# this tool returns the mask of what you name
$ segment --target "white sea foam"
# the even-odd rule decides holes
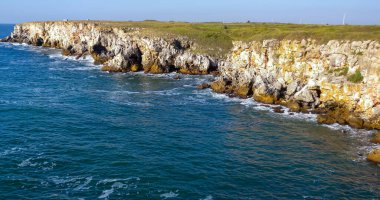
[[[25,167],[36,167],[45,171],[53,169],[56,165],[54,162],[50,162],[45,160],[47,159],[42,156],[38,156],[36,157],[31,157],[24,160],[20,163],[19,162],[18,167],[24,168]]]
[[[202,199],[199,200],[213,200],[213,197],[210,195],[208,195],[208,196]]]
[[[114,192],[114,189],[112,188],[107,190],[102,191],[102,194],[97,198],[102,199],[108,199],[110,195]]]
[[[97,70],[101,68],[102,67],[98,65],[94,65],[94,60],[91,56],[87,55],[85,57],[81,57],[77,59],[75,56],[64,56],[62,55],[60,50],[59,49],[49,48],[37,47],[26,44],[10,43],[10,44],[14,46],[18,49],[22,50],[39,52],[40,53],[45,54],[50,58],[54,60],[66,60],[77,61],[83,64],[88,67],[84,67],[64,68],[49,68],[49,70],[68,70],[77,71],[92,70],[96,69]]]
[[[9,43],[3,42],[0,42],[0,46],[3,48],[10,48],[13,46]]]
[[[310,112],[308,113],[299,113],[291,112],[290,109],[285,107],[281,106],[284,111],[284,113],[283,114],[279,113],[275,113],[278,115],[282,116],[286,116],[287,118],[291,118],[296,119],[303,120],[316,123],[317,121],[317,114],[314,114]],[[274,112],[272,109],[271,112]],[[277,106],[278,108],[278,105]]]
[[[131,184],[131,186],[135,186],[134,188],[138,187],[136,186],[132,183],[131,182],[129,186],[129,181],[138,181],[141,179],[138,177],[129,177],[131,178],[121,179],[105,179],[98,182],[97,183],[96,185],[106,185],[110,183],[112,183],[111,188],[107,189],[102,191],[102,194],[97,198],[104,199],[108,199],[112,193],[116,190],[125,189],[129,188]]]
[[[136,76],[150,77],[159,78],[172,79],[178,75],[180,75],[179,74],[175,72],[171,73],[155,74],[145,73],[144,71],[140,71],[138,72],[134,72],[118,73],[112,75],[117,76],[125,76],[125,75],[133,77]]]
[[[112,94],[129,94],[127,95],[132,94],[139,94],[142,92],[132,91],[123,90],[120,90],[116,91],[111,91]],[[108,91],[104,90],[103,91],[107,92]],[[103,90],[98,90],[98,91],[102,91]],[[110,92],[109,90],[108,92]]]
[[[360,129],[356,129],[349,126],[347,125],[334,124],[330,125],[321,125],[327,127],[333,130],[340,131],[344,133],[353,138],[358,139],[364,143],[368,142],[372,136],[376,131],[370,130]]]
[[[92,177],[87,177],[84,183],[80,185],[73,189],[76,191],[83,190],[91,189],[89,188],[91,187],[87,187],[90,183],[92,181]]]
[[[370,142],[370,140],[373,135],[373,134],[377,132],[372,130],[356,129],[351,127],[347,125],[333,124],[331,125],[322,125],[324,126],[334,130],[339,131],[346,136],[347,136],[354,139],[360,143],[359,146],[355,147],[357,148],[356,154],[357,152],[357,157],[352,161],[366,161],[367,159],[367,154],[373,150],[379,148],[380,148],[380,144],[375,144]]]
[[[97,92],[106,93],[107,99],[111,102],[117,104],[131,106],[145,107],[154,106],[150,103],[144,102],[139,101],[139,102],[134,101],[131,97],[132,94],[137,94],[141,92],[125,91],[111,91],[97,90]]]
[[[77,177],[63,177],[53,176],[48,178],[50,182],[52,182],[57,185],[63,185],[69,183],[74,183],[78,181],[83,178]]]
[[[214,77],[211,75],[188,75],[175,72],[169,73],[157,74],[153,74],[147,73],[140,71],[142,72],[133,72],[123,73],[131,76],[138,76],[151,77],[158,78],[169,79],[171,80],[178,76],[180,77],[179,81],[183,80],[185,81],[190,80],[196,85],[198,85],[204,82],[211,77]]]
[[[77,67],[71,68],[67,68],[67,70],[72,71],[84,71],[93,70],[97,70],[97,68],[90,66],[84,66],[82,67]]]
[[[220,99],[225,101],[226,102],[242,102],[242,99],[241,99],[234,97],[228,97],[227,95],[223,94],[215,93],[210,90],[206,91],[208,90],[202,90],[207,92],[207,94],[211,94],[212,97],[216,99]]]
[[[273,107],[277,107],[280,105],[273,105],[265,104],[257,102],[252,99],[247,99],[231,98],[224,94],[218,94],[214,93],[210,90],[207,92],[211,92],[212,97],[217,99],[221,99],[227,102],[240,102],[240,104],[253,109],[258,110],[266,111],[270,113],[279,117],[289,118],[294,119],[316,123],[317,121],[317,114],[309,113],[299,113],[291,112],[288,108],[281,106],[281,108],[285,113],[277,113],[273,111]],[[366,155],[371,151],[376,148],[380,148],[380,145],[376,144],[373,144],[369,142],[371,136],[373,135],[374,131],[365,130],[361,129],[355,129],[349,126],[345,125],[334,124],[332,125],[321,125],[333,130],[342,132],[353,138],[361,143],[357,148],[358,158],[354,161],[361,161],[366,160]],[[207,95],[207,93],[203,93],[203,95]]]
[[[186,100],[184,101],[179,102],[183,105],[187,104],[188,103],[195,103],[204,105],[208,105],[209,104],[206,99],[198,96],[194,97],[193,96],[189,96],[184,98]]]
[[[54,60],[61,61],[75,61],[80,63],[84,65],[85,66],[77,67],[62,67],[62,63],[58,62],[59,66],[56,68],[49,68],[49,70],[64,70],[77,71],[96,70],[100,70],[102,66],[100,65],[96,65],[94,64],[94,60],[91,56],[81,57],[77,59],[76,57],[72,56],[66,56],[62,55],[60,51],[56,49],[53,50],[49,49],[44,53],[47,53],[48,57]]]
[[[34,167],[38,165],[38,163],[34,162],[32,162],[33,158],[29,158],[25,160],[24,160],[19,164],[17,165],[20,167],[24,167],[29,166]]]
[[[174,192],[171,191],[167,193],[162,194],[159,196],[165,199],[178,197],[179,195],[178,190]]]
[[[51,176],[49,177],[48,178],[48,182],[52,183],[61,187],[72,188],[73,191],[82,191],[87,190],[91,188],[90,183],[92,182],[93,178],[92,176],[88,177],[81,177],[77,176],[71,177],[70,176],[64,177],[55,176]]]
[[[97,182],[96,185],[103,184],[118,182],[129,181],[133,180],[136,181],[140,181],[140,178],[138,177],[128,177],[130,178],[120,179],[105,179]]]
[[[13,148],[6,150],[0,153],[0,156],[5,156],[10,155],[26,150],[26,149],[18,147],[13,147]],[[0,101],[1,103],[1,99]]]
[[[200,92],[196,91],[194,93],[202,94],[205,95],[209,95],[216,99],[220,99],[226,102],[236,102],[247,107],[252,108],[256,110],[267,111],[278,116],[282,116],[288,118],[298,119],[303,120],[314,122],[316,122],[317,115],[316,114],[308,113],[297,113],[291,112],[288,108],[278,105],[267,104],[261,103],[256,101],[251,98],[246,99],[242,99],[237,97],[230,97],[225,94],[221,94],[215,93],[210,90],[203,90]],[[284,113],[277,113],[273,111],[273,108],[278,107],[280,106]]]
[[[24,43],[8,43],[14,46],[28,46],[28,44]]]
[[[58,53],[53,53],[48,55],[49,58],[63,58],[63,57],[60,53],[56,52]]]
[[[180,88],[174,88],[172,89],[167,90],[151,91],[145,91],[144,94],[151,94],[165,96],[177,96],[182,94],[179,92],[175,92]]]

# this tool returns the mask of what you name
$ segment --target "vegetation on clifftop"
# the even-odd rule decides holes
[[[364,78],[361,73],[360,70],[356,70],[356,72],[348,77],[348,80],[353,83],[358,83],[364,80],[362,79]]]
[[[330,40],[376,40],[380,41],[380,26],[334,25],[311,25],[267,23],[222,23],[218,22],[202,23],[170,22],[163,22],[151,21],[136,22],[124,21],[126,22],[116,21],[71,21],[62,23],[74,23],[78,22],[87,23],[94,23],[103,28],[112,28],[116,27],[124,29],[126,31],[134,31],[138,30],[141,35],[165,37],[187,37],[197,44],[197,51],[215,56],[223,56],[232,48],[232,41],[260,41],[266,39],[292,39],[300,40],[309,38],[317,40],[318,43],[325,43]]]

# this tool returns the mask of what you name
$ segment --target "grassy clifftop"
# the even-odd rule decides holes
[[[74,23],[78,22],[87,23],[94,23],[101,27],[108,28],[117,27],[125,29],[127,31],[138,29],[142,35],[151,35],[165,37],[171,37],[182,36],[187,37],[193,41],[198,45],[197,51],[201,53],[207,53],[213,55],[223,55],[229,51],[232,46],[232,41],[260,41],[266,39],[293,39],[300,40],[309,38],[316,39],[318,43],[324,43],[330,40],[375,40],[380,41],[380,26],[335,25],[310,25],[288,24],[264,23],[201,23],[171,22],[147,21],[140,22],[118,21],[71,21],[67,23]]]

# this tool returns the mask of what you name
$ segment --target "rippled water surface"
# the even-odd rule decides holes
[[[342,198],[359,199],[376,199],[380,197],[380,186],[379,167],[365,161],[364,154],[372,147],[367,142],[371,133],[352,130],[342,127],[328,127],[316,125],[314,115],[300,115],[274,114],[269,108],[249,100],[229,99],[222,95],[213,94],[210,90],[197,90],[196,85],[213,77],[207,76],[182,76],[181,80],[172,79],[176,74],[153,76],[141,74],[111,74],[103,72],[86,60],[79,61],[61,57],[57,50],[1,43],[0,51],[0,199],[214,199],[338,199]],[[0,25],[0,36],[8,35],[12,26]]]

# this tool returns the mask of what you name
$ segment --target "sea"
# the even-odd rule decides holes
[[[198,90],[196,85],[213,80],[213,76],[196,76],[175,74],[152,75],[141,73],[109,73],[101,71],[101,66],[95,66],[90,58],[76,60],[75,58],[62,56],[59,50],[18,44],[0,43],[0,199],[75,199],[79,200],[92,199],[192,199],[197,200],[242,199],[380,199],[380,166],[366,161],[366,154],[377,146],[368,142],[374,132],[352,129],[346,126],[335,125],[327,126],[317,124],[315,114],[293,114],[287,111],[282,114],[273,112],[270,105],[261,104],[249,99],[231,98],[221,94],[215,94],[210,89]],[[0,38],[10,35],[14,25],[0,25]]]

